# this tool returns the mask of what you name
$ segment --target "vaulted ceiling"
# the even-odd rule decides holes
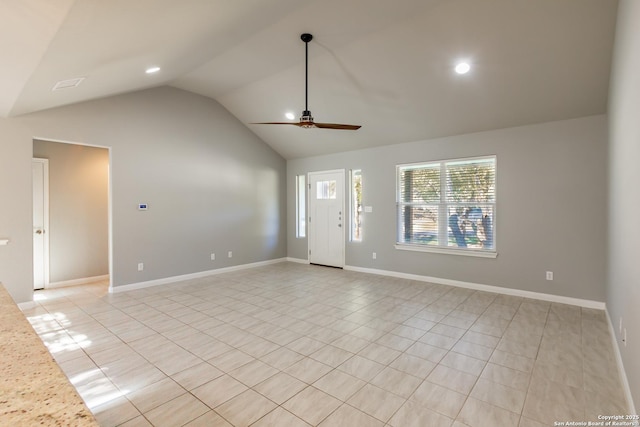
[[[605,113],[617,6],[616,0],[163,0],[9,0],[0,2],[0,117],[11,117],[50,108],[161,85],[174,86],[215,99],[287,159]],[[265,121],[285,121],[286,111],[299,116],[304,106],[304,44],[299,37],[304,31],[315,35],[309,46],[309,107],[317,121],[363,125],[357,132],[250,124]],[[76,78],[85,78],[78,87],[53,91],[56,82]],[[460,76],[452,70],[461,59],[472,65],[469,73]],[[149,66],[161,66],[159,73],[145,74]]]

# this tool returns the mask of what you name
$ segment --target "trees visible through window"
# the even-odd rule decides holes
[[[362,224],[361,223],[363,206],[362,205],[362,174],[361,170],[351,170],[351,199],[350,203],[351,209],[351,241],[362,241],[361,228]]]
[[[496,165],[496,157],[452,160],[408,165],[398,165],[397,173],[398,244],[438,247],[484,251],[495,251],[495,247]]]
[[[297,175],[296,178],[296,237],[301,238],[306,237],[306,175]]]

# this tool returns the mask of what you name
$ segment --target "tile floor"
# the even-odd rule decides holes
[[[36,292],[38,305],[24,313],[98,420],[103,426],[334,426],[453,427],[509,426],[534,427],[554,425],[554,421],[594,421],[598,415],[627,414],[604,311],[314,266],[284,263],[118,294],[108,294],[105,283]]]

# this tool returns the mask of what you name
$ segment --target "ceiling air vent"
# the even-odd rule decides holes
[[[52,89],[52,91],[55,91],[65,89],[74,88],[80,85],[80,83],[86,78],[84,77],[78,77],[80,78],[75,78],[61,81],[57,82]]]

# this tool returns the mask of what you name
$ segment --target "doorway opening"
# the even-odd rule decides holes
[[[110,148],[35,137],[33,145],[34,246],[34,289],[46,289],[104,281],[111,287],[111,186],[110,171],[111,155]],[[42,172],[37,165],[49,165]]]

